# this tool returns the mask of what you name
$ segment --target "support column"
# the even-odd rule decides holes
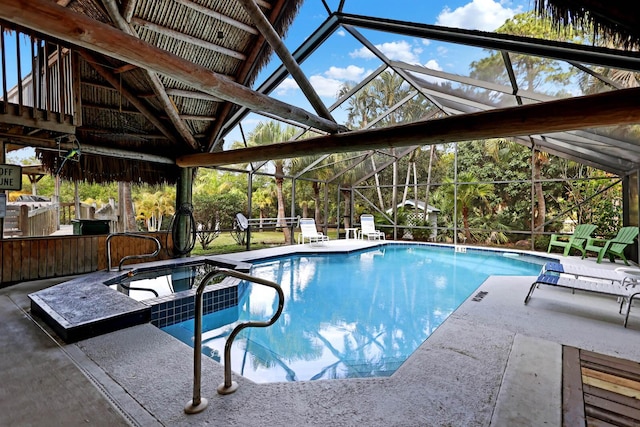
[[[0,164],[4,164],[6,162],[5,153],[5,142],[4,140],[0,140]],[[4,240],[4,218],[0,218],[0,240]],[[4,193],[6,192],[2,190],[0,190]]]
[[[177,223],[174,222],[174,228],[173,237],[176,241],[173,242],[174,247],[179,248],[184,248],[189,244],[190,222],[187,216],[178,214],[186,208],[192,209],[192,189],[194,168],[188,168],[182,168],[180,174],[176,187],[176,207]],[[185,257],[189,254],[181,254],[180,257]]]
[[[247,211],[248,219],[252,217],[252,205],[253,183],[253,170],[248,173],[247,197],[248,209]],[[249,251],[251,250],[251,226],[249,222],[246,232],[246,250]]]

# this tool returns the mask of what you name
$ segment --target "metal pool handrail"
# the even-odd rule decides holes
[[[276,283],[260,278],[251,276],[231,269],[217,268],[206,275],[197,287],[195,298],[194,353],[194,374],[193,399],[187,403],[184,409],[185,413],[190,414],[198,413],[205,409],[208,403],[207,399],[201,397],[201,368],[202,334],[203,294],[207,283],[215,277],[221,275],[229,276],[274,288],[278,294],[278,308],[270,320],[261,322],[251,321],[237,325],[230,334],[225,344],[224,363],[224,382],[217,387],[218,394],[231,394],[237,390],[238,384],[231,379],[231,349],[233,341],[240,331],[248,327],[268,327],[277,321],[283,310],[284,304],[284,294],[280,286]]]
[[[118,265],[118,271],[122,271],[122,266],[125,261],[131,259],[137,259],[154,258],[160,253],[161,249],[161,244],[159,240],[155,237],[132,233],[113,233],[108,235],[106,239],[107,265],[107,270],[111,271],[111,238],[118,236],[124,236],[143,239],[150,240],[154,241],[156,245],[156,249],[153,253],[138,255],[128,255],[123,257],[120,261]]]

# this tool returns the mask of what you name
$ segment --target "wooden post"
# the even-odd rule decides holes
[[[29,207],[24,204],[20,206],[20,210],[18,220],[18,227],[21,233],[22,233],[22,237],[31,237],[31,230],[29,226]]]
[[[192,206],[192,196],[193,168],[182,168],[177,186],[176,199],[176,215],[184,205]],[[187,246],[189,229],[187,219],[182,215],[177,218],[179,222],[173,227],[177,227],[176,240],[173,247],[184,248]],[[185,257],[189,254],[182,254],[181,257]],[[170,234],[173,230],[169,230]]]
[[[1,139],[0,144],[0,164],[4,164],[5,162],[5,141]],[[0,240],[4,240],[4,218],[0,218]],[[1,44],[0,47],[2,47]]]

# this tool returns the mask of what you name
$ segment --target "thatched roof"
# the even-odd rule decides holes
[[[617,46],[627,49],[637,49],[640,45],[640,5],[637,1],[619,0],[536,0],[536,9],[541,15],[549,17],[559,26],[570,25],[592,30],[596,36],[604,36]]]
[[[0,30],[17,29],[37,39],[50,40],[49,55],[53,59],[58,45],[79,54],[77,58],[78,84],[82,113],[72,119],[77,125],[70,131],[51,132],[41,119],[32,125],[26,118],[20,131],[13,117],[4,130],[0,114],[0,133],[32,138],[27,143],[39,148],[38,155],[45,167],[55,172],[61,162],[57,141],[73,134],[83,150],[79,163],[68,162],[60,171],[60,177],[98,182],[120,179],[150,182],[175,182],[179,168],[152,162],[145,166],[144,156],[164,156],[171,161],[180,155],[209,151],[221,148],[221,129],[238,108],[235,104],[205,93],[168,74],[154,73],[120,59],[49,37],[47,25],[39,22],[29,29],[13,22],[1,22]],[[104,23],[144,42],[248,88],[253,84],[259,72],[270,59],[272,49],[240,2],[215,0],[140,0],[123,2],[92,0],[59,0],[57,4],[65,7],[59,18],[69,27],[82,25],[78,17],[90,18],[83,31]],[[296,15],[302,0],[258,0],[260,10],[281,38]],[[24,69],[30,69],[32,64],[22,64]],[[30,97],[24,89],[24,98]],[[26,7],[36,7],[30,2]]]

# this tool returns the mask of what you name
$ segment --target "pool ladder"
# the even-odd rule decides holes
[[[188,414],[198,413],[205,409],[208,403],[207,399],[201,397],[202,318],[203,312],[203,297],[204,289],[211,280],[218,276],[228,276],[274,288],[278,295],[278,308],[270,320],[261,322],[251,321],[237,325],[232,331],[225,344],[224,357],[224,382],[217,387],[218,394],[231,394],[237,390],[238,384],[232,380],[231,361],[231,349],[233,341],[240,331],[248,327],[266,327],[275,323],[283,311],[284,303],[284,294],[280,286],[276,283],[260,278],[251,276],[231,269],[217,268],[206,275],[197,287],[195,298],[194,353],[194,372],[193,397],[184,408],[184,412]]]
[[[106,241],[107,267],[107,271],[111,271],[111,238],[120,236],[129,237],[150,240],[154,242],[156,246],[156,250],[151,253],[139,255],[128,255],[123,257],[120,261],[118,265],[118,271],[122,271],[122,266],[125,261],[132,259],[138,259],[153,258],[157,256],[161,250],[161,246],[160,242],[156,237],[144,235],[133,233],[112,233],[107,236]]]

